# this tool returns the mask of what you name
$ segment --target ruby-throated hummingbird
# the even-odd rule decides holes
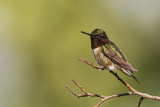
[[[96,29],[90,34],[82,31],[82,33],[89,35],[91,39],[91,46],[93,53],[95,57],[95,59],[99,65],[104,67],[104,69],[114,70],[117,69],[121,71],[125,74],[131,77],[133,77],[139,84],[139,82],[133,74],[133,72],[137,71],[137,70],[133,68],[129,62],[128,63],[127,59],[120,49],[110,40],[109,39],[106,34],[105,31],[104,31],[100,29]]]

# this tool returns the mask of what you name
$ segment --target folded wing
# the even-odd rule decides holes
[[[131,65],[127,60],[125,56],[122,52],[113,42],[109,41],[108,43],[103,45],[102,48],[104,53],[106,57],[110,59],[112,62],[120,67],[125,68],[123,69],[128,70],[132,72],[136,71],[138,71],[131,66]]]

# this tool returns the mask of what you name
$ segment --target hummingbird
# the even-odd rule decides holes
[[[133,75],[133,71],[134,72],[138,70],[134,69],[128,61],[127,59],[121,50],[109,39],[105,31],[101,29],[96,29],[90,34],[82,31],[80,32],[88,35],[89,35],[91,40],[91,47],[96,61],[100,66],[104,67],[104,69],[112,70],[112,71],[117,69],[119,70],[128,76],[132,77],[139,83],[140,83],[137,78]]]

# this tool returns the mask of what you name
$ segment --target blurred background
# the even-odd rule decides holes
[[[130,1],[126,0],[1,0],[0,3],[0,107],[92,107],[97,104],[100,100],[99,98],[92,98],[88,97],[79,99],[72,95],[65,87],[66,84],[77,93],[83,93],[71,81],[75,80],[89,92],[94,94],[95,93],[103,95],[109,95],[127,92],[129,90],[125,87],[111,74],[107,70],[103,71],[99,71],[94,69],[77,59],[81,57],[96,64],[90,45],[90,37],[80,33],[82,30],[89,33],[93,31],[96,28],[100,28],[106,31],[109,38],[123,51],[134,68],[140,70],[134,74],[142,84],[140,85],[132,78],[128,77],[117,70],[116,72],[126,81],[139,91],[154,95],[160,96],[160,87],[159,83],[160,79],[160,72],[159,68],[160,60],[160,35],[160,0],[134,0]],[[135,107],[137,104],[140,97],[136,96],[126,96],[128,97],[114,98],[103,103],[102,107],[108,106],[109,107]],[[151,100],[145,99],[141,106],[146,107],[160,107],[160,102]]]

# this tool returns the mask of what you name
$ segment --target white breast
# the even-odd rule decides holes
[[[96,60],[99,65],[104,65],[102,66],[106,65],[109,70],[115,70],[116,68],[117,67],[113,64],[108,64],[107,61],[110,60],[103,55],[104,54],[98,53],[103,50],[101,50],[102,48],[101,47],[97,47],[97,48],[92,49],[93,52]],[[102,58],[103,58],[107,59],[103,62],[102,60],[100,61],[98,60]]]
[[[102,47],[98,47],[93,49],[92,50],[94,54],[94,55],[98,55],[97,54],[101,48]]]
[[[116,68],[117,67],[113,64],[111,65],[109,65],[108,68],[110,70],[115,70]]]
[[[98,59],[99,55],[98,55],[101,50],[101,47],[99,47],[92,49],[92,50],[95,57],[95,59],[97,63],[97,64],[101,65],[101,63],[99,63]]]

